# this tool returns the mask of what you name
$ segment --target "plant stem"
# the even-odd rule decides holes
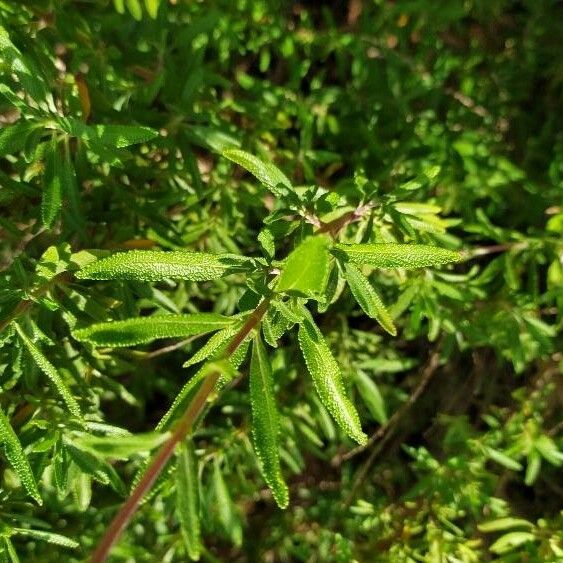
[[[201,413],[220,376],[220,372],[214,371],[207,375],[184,413],[176,425],[170,438],[160,449],[141,479],[110,524],[107,530],[91,558],[91,563],[103,563],[107,558],[113,546],[118,540],[135,513],[141,501],[153,484],[174,452],[176,445],[184,439]],[[234,336],[225,353],[225,358],[230,357],[243,342],[251,331],[258,325],[268,308],[270,298],[265,298],[249,317],[241,328]]]

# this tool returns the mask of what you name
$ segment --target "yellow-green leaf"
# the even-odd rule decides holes
[[[148,343],[154,340],[164,338],[184,337],[216,331],[228,326],[233,323],[233,319],[214,313],[195,313],[183,315],[162,315],[150,317],[140,317],[119,321],[104,322],[91,325],[85,328],[72,331],[73,335],[77,340],[89,342],[97,346],[120,347]]]
[[[436,266],[462,260],[459,252],[433,246],[420,244],[378,243],[380,244],[336,244],[333,251],[342,259],[356,264],[367,264],[377,268],[398,268],[413,269]]]
[[[356,300],[364,312],[371,318],[375,319],[391,336],[396,336],[397,331],[392,318],[385,306],[381,298],[369,281],[361,272],[357,267],[349,263],[345,263],[345,278]]]
[[[165,252],[148,250],[134,250],[121,253],[117,253],[89,264],[76,273],[76,277],[82,279],[111,280],[118,279],[148,281],[161,281],[167,279],[181,279],[195,281],[203,281],[216,279],[243,268],[249,261],[245,258],[227,254],[215,254],[180,251]]]
[[[249,153],[239,149],[226,149],[222,154],[231,161],[241,166],[254,176],[275,195],[279,197],[285,195],[289,191],[293,190],[292,184],[286,176],[273,164],[264,162],[255,156]]]
[[[296,247],[285,260],[275,291],[290,293],[306,297],[322,296],[328,279],[330,253],[329,255],[330,240],[322,235],[307,238]]]

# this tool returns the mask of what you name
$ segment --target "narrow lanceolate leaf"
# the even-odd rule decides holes
[[[92,452],[95,456],[100,456],[104,458],[127,459],[133,455],[149,451],[159,446],[169,438],[167,433],[160,434],[155,432],[150,433],[104,436],[90,436],[86,435],[75,439],[74,443],[81,449]]]
[[[329,255],[330,240],[322,235],[307,238],[292,251],[286,259],[275,291],[290,293],[306,297],[322,296],[328,279],[330,253]]]
[[[39,530],[35,530],[23,528],[13,528],[12,530],[14,533],[53,544],[73,549],[77,548],[80,545],[76,541],[63,535],[51,532]]]
[[[20,442],[4,412],[0,408],[0,443],[3,445],[6,457],[14,469],[26,491],[38,504],[42,504],[36,481],[29,463]]]
[[[41,371],[49,378],[67,406],[70,412],[76,417],[81,418],[81,412],[78,403],[63,380],[60,376],[56,369],[51,363],[43,354],[39,348],[30,340],[16,322],[15,326],[18,333],[29,353]]]
[[[253,155],[239,149],[226,149],[222,154],[228,159],[244,168],[254,176],[276,196],[281,197],[293,190],[292,184],[286,176],[273,163],[266,163]]]
[[[70,135],[91,143],[100,143],[104,145],[116,148],[124,148],[133,145],[146,142],[158,136],[158,132],[148,127],[140,126],[103,124],[93,125],[88,125],[77,119],[69,118],[62,118],[57,121],[61,129]]]
[[[218,460],[216,459],[214,463],[214,467],[212,484],[218,512],[219,520],[235,546],[239,547],[242,543],[242,528],[241,523],[232,500],[221,470]]]
[[[210,337],[207,342],[186,361],[183,365],[183,367],[189,367],[213,357],[215,357],[223,351],[230,340],[238,331],[241,325],[240,320],[239,322],[235,322]]]
[[[361,397],[375,420],[381,425],[385,424],[388,420],[385,407],[385,403],[377,385],[366,373],[358,369],[355,373],[355,382]]]
[[[201,534],[199,496],[199,483],[196,458],[191,441],[187,443],[182,443],[178,449],[176,472],[176,507],[184,543],[188,556],[195,561],[199,560],[201,551]]]
[[[215,254],[180,251],[165,252],[146,250],[135,250],[112,255],[89,264],[76,273],[76,277],[83,279],[110,280],[116,279],[150,281],[161,281],[169,278],[196,281],[213,280],[243,268],[249,261],[245,258],[227,254]]]
[[[367,436],[363,433],[357,411],[346,394],[340,369],[321,333],[310,315],[307,315],[300,324],[298,335],[299,342],[308,370],[312,376],[315,387],[322,402],[342,429],[352,438],[361,444],[366,444]]]
[[[280,508],[287,508],[289,500],[289,492],[281,472],[278,445],[279,424],[278,415],[274,394],[272,371],[266,350],[258,334],[253,344],[250,368],[250,393],[252,413],[252,431],[255,450],[259,459],[262,473],[266,482],[271,489],[275,500]]]
[[[381,298],[369,281],[361,272],[357,267],[352,264],[347,263],[345,266],[345,278],[356,300],[364,312],[371,318],[375,319],[391,336],[396,336],[397,332],[391,316],[387,310]]]
[[[54,142],[52,148],[46,155],[43,193],[41,205],[41,215],[43,223],[46,227],[51,227],[60,212],[62,205],[63,175],[63,160],[59,149]]]
[[[337,244],[333,250],[343,259],[356,264],[368,264],[377,268],[397,268],[414,269],[418,268],[436,266],[461,260],[462,255],[458,252],[428,245],[387,243],[389,244]]]
[[[132,318],[127,320],[98,323],[85,328],[73,331],[73,335],[77,340],[91,343],[98,346],[119,347],[149,343],[156,339],[182,337],[207,333],[219,330],[233,323],[233,319],[214,313],[196,313],[183,315],[168,315]]]

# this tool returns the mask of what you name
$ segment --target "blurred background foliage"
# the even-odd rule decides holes
[[[371,277],[388,303],[400,333],[393,339],[363,315],[347,293],[318,320],[342,368],[372,444],[356,449],[335,427],[304,374],[294,338],[285,337],[271,354],[282,421],[282,461],[292,497],[287,511],[277,509],[259,474],[251,444],[247,381],[227,388],[194,437],[202,491],[203,561],[382,561],[399,562],[560,561],[563,557],[561,311],[563,304],[563,3],[554,0],[342,1],[222,0],[0,1],[0,18],[10,40],[0,40],[2,83],[0,106],[0,261],[4,270],[0,286],[0,403],[25,450],[39,484],[43,506],[34,506],[6,459],[2,458],[0,533],[4,560],[82,561],[95,546],[145,458],[140,453],[119,461],[81,454],[77,432],[8,323],[16,317],[63,376],[101,433],[151,431],[191,373],[180,367],[201,341],[168,342],[129,350],[96,350],[72,341],[68,327],[84,319],[124,318],[149,312],[213,311],[229,315],[245,309],[243,278],[200,284],[97,283],[48,285],[69,265],[70,249],[183,248],[257,256],[262,253],[257,234],[277,203],[251,178],[219,155],[224,148],[237,146],[277,164],[298,186],[319,186],[324,196],[311,202],[314,213],[329,216],[335,204],[351,210],[369,199],[375,207],[368,224],[380,241],[411,240],[465,249],[472,259],[449,271],[376,271]],[[113,553],[114,561],[185,561],[187,557],[175,510],[174,479],[165,477]],[[150,126],[161,134],[156,139],[113,143],[84,131],[84,125]],[[56,165],[65,170],[61,213],[41,196]],[[284,232],[278,232],[275,247],[285,257]],[[76,438],[72,455],[59,453]],[[52,158],[60,146],[63,165]]]

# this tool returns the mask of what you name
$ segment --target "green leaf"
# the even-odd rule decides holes
[[[147,11],[147,12],[152,19],[156,19],[158,14],[159,4],[160,6],[160,0],[145,0],[145,7]]]
[[[345,278],[356,300],[364,312],[371,318],[375,319],[391,336],[396,336],[397,331],[392,319],[383,302],[379,295],[368,280],[357,267],[349,263],[345,263]]]
[[[0,129],[0,156],[4,156],[8,154],[14,154],[23,149],[27,140],[28,136],[37,126],[21,119],[19,121],[12,125],[7,126]]]
[[[386,423],[388,419],[385,407],[385,403],[377,385],[375,383],[366,373],[361,370],[356,370],[354,379],[359,392],[362,398],[375,420],[382,425]]]
[[[250,394],[252,414],[252,430],[254,446],[265,481],[271,489],[276,502],[280,508],[287,508],[289,501],[289,491],[281,472],[278,444],[279,426],[279,417],[275,401],[272,371],[266,350],[258,334],[254,340],[250,368]]]
[[[125,0],[126,5],[130,13],[136,21],[142,21],[142,16],[143,14],[141,5],[140,0]]]
[[[63,131],[72,136],[77,137],[89,143],[100,144],[115,148],[124,148],[133,145],[146,142],[160,135],[156,130],[143,126],[102,124],[92,125],[87,125],[77,119],[69,118],[60,118],[58,123]]]
[[[41,75],[35,65],[28,60],[16,47],[12,42],[7,31],[4,27],[0,26],[0,51],[4,65],[3,72],[7,74],[12,73],[16,75],[24,91],[32,98],[38,102],[44,102],[47,97],[47,90],[42,80]]]
[[[203,334],[221,329],[233,323],[233,319],[214,313],[196,313],[183,315],[161,315],[150,317],[140,317],[124,320],[99,323],[72,332],[73,337],[80,341],[88,342],[97,346],[120,347],[149,343],[156,339],[180,337]]]
[[[189,367],[206,360],[211,357],[216,355],[221,351],[225,349],[227,344],[240,328],[240,322],[236,322],[210,337],[207,342],[186,361],[183,365],[183,367]]]
[[[526,527],[527,528],[533,528],[534,526],[530,521],[518,518],[506,517],[478,524],[478,529],[483,532],[490,532],[501,531],[509,529]]]
[[[307,297],[320,297],[324,291],[328,278],[330,253],[329,255],[330,240],[326,237],[321,235],[307,238],[292,251],[286,259],[276,287],[276,291],[289,293]]]
[[[177,450],[176,481],[176,508],[181,528],[182,536],[189,558],[195,561],[199,560],[202,547],[201,542],[200,505],[199,481],[197,469],[197,463],[192,443],[190,441],[180,444]]]
[[[516,471],[522,470],[522,465],[517,461],[510,457],[504,453],[494,449],[490,447],[486,447],[485,451],[489,458],[493,460],[503,466],[509,469]]]
[[[527,532],[522,532],[518,531],[508,533],[502,536],[489,547],[490,551],[498,555],[502,555],[510,552],[522,545],[536,540],[534,534]]]
[[[78,446],[81,450],[91,451],[94,455],[106,458],[127,459],[135,454],[150,451],[164,443],[169,437],[167,433],[162,434],[154,432],[149,433],[118,435],[114,435],[101,437],[97,436],[85,436],[73,439],[73,443]]]
[[[226,484],[222,474],[218,459],[215,457],[212,484],[218,512],[219,520],[235,546],[240,547],[242,544],[242,528],[240,520],[237,514]]]
[[[275,195],[278,197],[283,197],[289,192],[293,190],[293,186],[287,177],[273,163],[265,163],[258,158],[251,154],[239,149],[226,149],[222,154],[228,159],[244,168],[254,176]]]
[[[121,479],[111,464],[97,455],[88,450],[81,449],[81,444],[77,442],[76,444],[65,439],[65,449],[75,465],[78,466],[83,473],[89,475],[104,485],[111,485],[114,490],[120,494],[124,494],[126,489]]]
[[[62,207],[63,175],[63,169],[64,165],[62,155],[55,142],[52,147],[46,154],[45,166],[44,185],[41,207],[41,215],[43,223],[46,227],[51,227],[58,216]]]
[[[74,549],[79,547],[79,543],[72,539],[57,533],[21,528],[13,528],[12,531],[16,534],[25,536],[64,547]]]
[[[342,259],[356,264],[367,264],[377,268],[399,268],[412,269],[435,266],[459,261],[462,257],[460,253],[443,248],[419,244],[406,244],[389,243],[385,244],[336,244],[333,251]]]
[[[76,273],[76,277],[80,279],[113,280],[118,279],[148,281],[160,281],[172,278],[195,281],[203,281],[216,279],[239,270],[249,263],[249,259],[242,257],[226,254],[215,254],[180,251],[165,252],[148,250],[135,250],[111,255],[89,264]]]
[[[299,343],[308,369],[312,377],[317,392],[323,404],[343,430],[352,438],[361,444],[365,444],[368,438],[362,431],[360,421],[357,411],[346,394],[340,369],[320,331],[308,313],[301,323],[298,334]]]
[[[39,368],[51,381],[72,414],[78,418],[82,418],[80,408],[76,400],[54,366],[51,363],[43,354],[39,348],[30,340],[17,323],[14,324],[19,336],[33,359]]]
[[[42,500],[40,496],[35,478],[28,460],[24,452],[20,442],[4,412],[0,408],[0,443],[3,444],[6,457],[15,471],[28,494],[41,506]]]

